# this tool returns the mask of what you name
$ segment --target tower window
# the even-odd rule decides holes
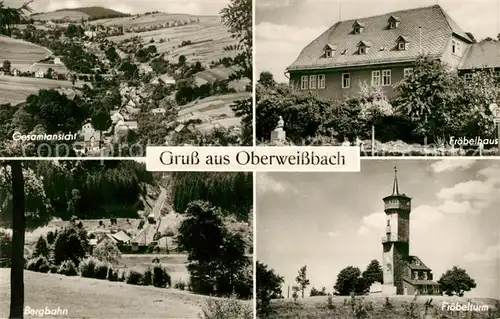
[[[387,222],[387,226],[390,226],[390,219],[388,219]]]

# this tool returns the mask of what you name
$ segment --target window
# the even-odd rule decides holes
[[[350,74],[348,73],[343,73],[342,76],[342,88],[350,88]]]
[[[452,54],[457,56],[461,56],[461,43],[457,40],[452,40]]]
[[[360,27],[355,27],[354,30],[354,34],[359,34],[360,32]]]
[[[406,50],[406,43],[404,42],[399,42],[398,45],[398,49],[401,50]]]
[[[405,68],[403,71],[403,76],[406,77],[410,76],[412,74],[413,70],[413,68]]]
[[[420,261],[418,260],[419,259],[415,260],[415,263],[417,266],[420,265]]]
[[[325,87],[325,75],[318,75],[318,89],[324,89]]]
[[[360,46],[358,50],[359,54],[362,55],[366,54],[366,47],[362,46]]]
[[[380,86],[381,82],[381,76],[380,71],[372,71],[372,76],[371,85],[375,87]]]
[[[316,89],[317,83],[317,76],[315,75],[311,75],[309,78],[309,88],[312,89]]]
[[[472,79],[472,73],[466,73],[464,76],[465,82],[470,82]]]
[[[332,50],[326,50],[325,54],[326,58],[328,58],[332,57]]]
[[[390,226],[390,219],[388,219],[387,222],[387,226]]]
[[[390,86],[392,84],[391,77],[391,70],[383,70],[382,73],[382,85],[385,86]]]
[[[495,73],[494,71],[494,76],[498,78],[500,78],[500,71],[496,71]]]
[[[392,29],[395,29],[397,27],[396,22],[397,21],[391,21],[389,26],[391,30]]]
[[[302,76],[301,79],[301,89],[304,90],[308,89],[308,85],[309,79],[308,81],[308,76]]]

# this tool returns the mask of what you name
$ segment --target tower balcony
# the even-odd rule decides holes
[[[411,210],[411,205],[409,202],[405,202],[394,200],[392,200],[385,203],[384,208],[386,210],[392,209]]]

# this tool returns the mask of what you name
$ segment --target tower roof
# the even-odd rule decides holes
[[[394,178],[393,187],[392,196],[396,196],[400,195],[399,193],[399,189],[397,177],[397,167],[394,167],[394,171],[395,175]]]

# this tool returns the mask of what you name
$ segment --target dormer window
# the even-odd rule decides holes
[[[394,29],[398,28],[400,22],[400,18],[399,17],[391,16],[388,20],[389,25],[389,29]]]
[[[396,40],[398,50],[401,51],[406,51],[408,48],[409,41],[407,37],[401,36]]]
[[[336,50],[336,46],[328,44],[328,46],[327,44],[323,50],[324,52],[324,57],[326,58],[330,58],[334,56]]]
[[[359,34],[363,32],[365,26],[364,23],[363,23],[359,21],[355,21],[353,25],[353,33],[355,34]]]
[[[363,55],[367,53],[368,50],[371,46],[371,42],[367,41],[360,41],[358,44],[358,53],[359,55]]]

